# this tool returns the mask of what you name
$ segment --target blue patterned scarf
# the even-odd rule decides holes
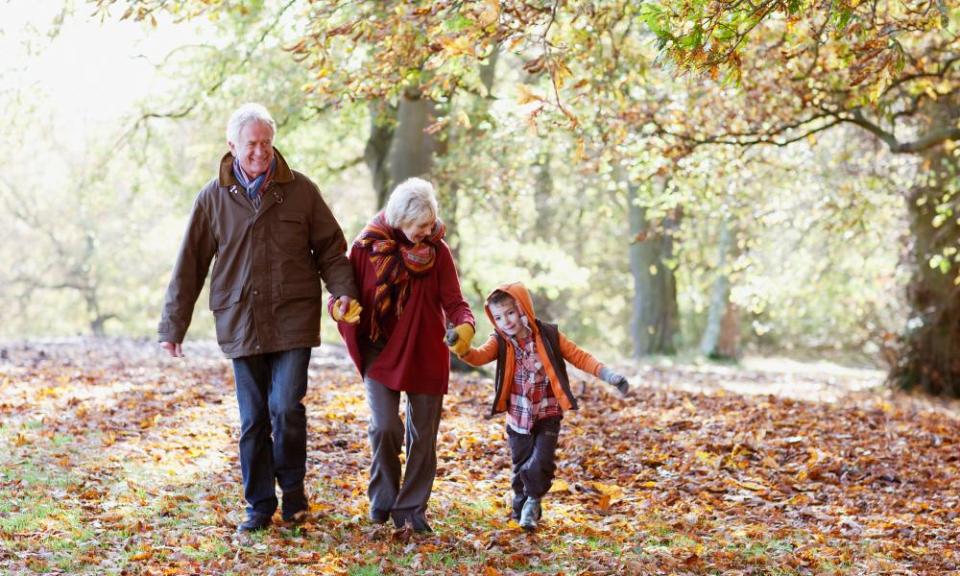
[[[237,180],[246,189],[246,194],[253,204],[256,210],[259,210],[261,203],[261,191],[272,176],[275,170],[277,159],[273,159],[267,171],[252,180],[251,181],[241,167],[239,159],[235,158],[233,164],[233,172]]]

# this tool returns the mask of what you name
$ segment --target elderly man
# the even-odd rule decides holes
[[[360,310],[350,262],[346,258],[346,242],[340,227],[312,181],[289,167],[274,145],[275,123],[263,105],[246,104],[232,114],[226,130],[229,152],[221,159],[218,175],[201,190],[195,202],[165,298],[159,329],[159,343],[172,357],[183,357],[181,345],[188,328],[194,307],[213,258],[209,306],[215,316],[217,339],[225,355],[233,361],[241,425],[239,451],[248,517],[237,529],[243,533],[267,528],[278,505],[276,485],[282,490],[282,518],[289,523],[304,520],[309,507],[304,488],[306,464],[306,412],[302,401],[307,389],[307,370],[312,347],[320,345],[321,278],[336,301],[332,313],[337,322],[358,322]]]

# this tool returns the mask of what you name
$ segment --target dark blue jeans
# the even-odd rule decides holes
[[[233,363],[241,424],[239,448],[245,498],[248,504],[247,511],[272,515],[278,504],[275,487],[278,483],[284,495],[283,504],[284,515],[292,514],[306,508],[304,481],[306,466],[306,411],[302,401],[307,391],[307,372],[311,351],[310,347],[236,358]]]

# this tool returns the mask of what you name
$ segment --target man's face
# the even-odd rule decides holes
[[[496,325],[500,330],[509,336],[524,337],[529,336],[529,329],[522,323],[520,314],[515,301],[511,299],[508,299],[503,301],[489,304],[490,311]]]
[[[241,167],[248,177],[254,178],[267,171],[273,159],[274,155],[272,143],[274,134],[269,124],[258,120],[246,124],[240,132],[238,142],[228,142],[231,153],[239,159]]]

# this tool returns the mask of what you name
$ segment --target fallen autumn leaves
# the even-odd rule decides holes
[[[301,528],[279,527],[249,539],[233,534],[243,507],[235,444],[237,419],[230,366],[208,350],[181,361],[163,359],[151,344],[116,342],[10,347],[0,365],[0,441],[8,447],[0,456],[0,572],[14,574],[702,574],[944,574],[958,569],[960,422],[954,412],[884,393],[862,394],[831,404],[715,392],[697,393],[661,386],[671,373],[652,370],[633,397],[620,400],[599,381],[588,381],[580,412],[567,414],[561,439],[558,480],[545,503],[545,523],[535,535],[527,535],[506,519],[509,459],[500,418],[488,420],[489,382],[480,375],[454,376],[438,441],[440,465],[429,515],[436,534],[424,537],[366,524],[366,407],[360,382],[334,347],[315,351],[307,402],[311,433],[308,478],[316,520]]]

